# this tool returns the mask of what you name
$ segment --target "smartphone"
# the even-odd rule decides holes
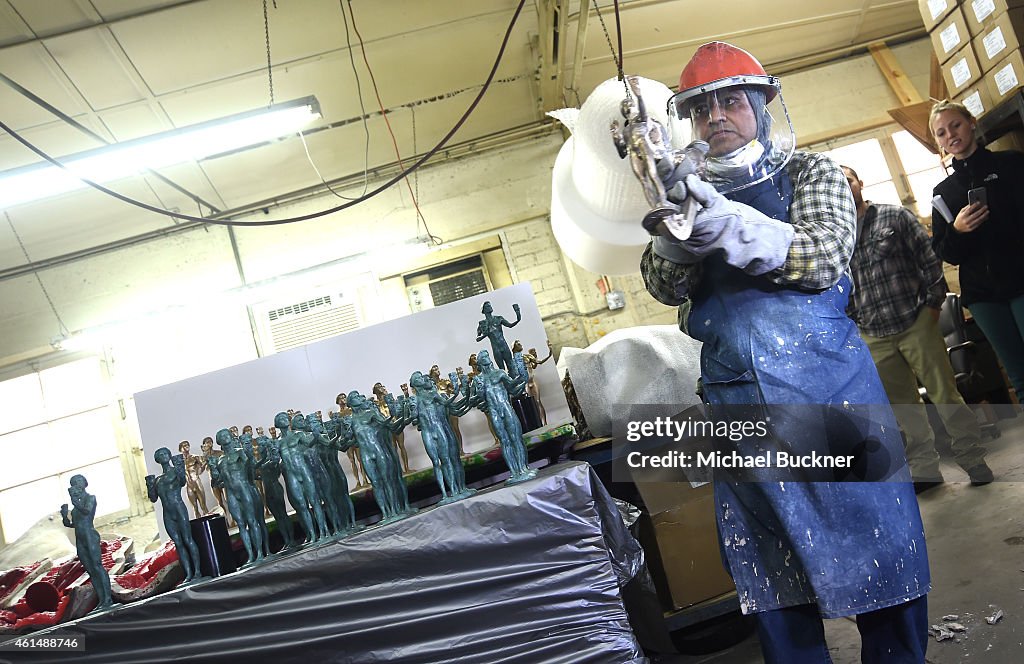
[[[984,206],[987,206],[987,193],[985,187],[979,187],[968,190],[968,204],[973,204],[978,203]]]

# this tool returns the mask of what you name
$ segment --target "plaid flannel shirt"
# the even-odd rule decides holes
[[[946,285],[940,260],[932,248],[927,231],[912,212],[902,207],[883,204],[870,204],[862,222],[850,268],[855,287],[846,311],[863,333],[873,337],[884,337],[902,333],[914,323],[924,305],[939,309],[946,294]]]
[[[825,155],[797,151],[786,167],[794,188],[790,209],[790,222],[796,233],[784,264],[762,277],[782,286],[812,290],[826,289],[834,285],[847,270],[854,247],[856,231],[856,210],[848,183],[841,169]],[[689,307],[689,294],[695,292],[701,278],[701,264],[683,265],[660,257],[649,244],[641,260],[640,269],[648,291],[663,304],[680,306],[680,323],[684,330]]]

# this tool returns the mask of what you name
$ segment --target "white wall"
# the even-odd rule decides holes
[[[849,127],[875,118],[886,117],[888,110],[901,104],[869,54],[841,60],[823,67],[782,76],[783,94],[798,138]],[[932,53],[931,42],[927,38],[892,47],[891,51],[907,77],[923,99],[928,99],[930,60]]]
[[[340,335],[238,365],[139,392],[135,396],[147,467],[151,473],[159,468],[152,458],[155,450],[164,445],[176,453],[178,440],[190,440],[195,454],[204,436],[214,437],[218,429],[248,425],[271,428],[276,414],[290,408],[307,413],[336,410],[335,395],[357,390],[369,398],[373,384],[382,382],[396,397],[401,395],[400,384],[408,384],[412,371],[428,372],[432,364],[438,364],[444,376],[461,366],[469,373],[467,358],[473,353],[490,348],[488,341],[476,342],[475,332],[484,300],[491,302],[495,314],[514,322],[513,302],[521,305],[522,321],[503,331],[510,347],[514,339],[521,339],[525,348],[545,348],[546,336],[529,282],[523,283]],[[538,367],[535,376],[551,424],[568,420],[568,410],[552,361]],[[460,427],[466,452],[488,449],[494,444],[482,413],[474,411],[465,416]],[[406,428],[406,446],[412,468],[429,468],[430,462],[413,427]]]

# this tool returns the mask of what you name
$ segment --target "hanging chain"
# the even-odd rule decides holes
[[[632,99],[631,89],[625,79],[622,62],[621,54],[617,54],[602,14],[601,13],[597,0],[593,0],[593,5],[599,19],[606,41],[616,65],[618,79],[623,82],[627,99]]]
[[[60,333],[65,336],[70,336],[70,332],[58,312],[49,293],[43,283],[37,269],[32,271],[59,325]],[[4,210],[4,215],[24,255],[28,265],[32,265],[32,262],[26,248],[8,213]]]
[[[268,76],[270,105],[272,106],[275,102],[273,80],[269,25],[268,4],[268,0],[263,0],[263,11],[265,34],[266,51],[267,61],[267,72]],[[277,9],[276,0],[274,0],[274,8]]]
[[[414,158],[418,158],[417,143],[417,137],[416,116],[415,105],[410,105],[412,124],[412,137]],[[418,185],[419,175],[418,173],[419,169],[416,169],[413,174],[414,190],[414,196],[417,202],[419,199],[419,192]]]

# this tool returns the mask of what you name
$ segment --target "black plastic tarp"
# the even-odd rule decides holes
[[[487,489],[466,500],[428,509],[396,523],[366,530],[342,540],[273,559],[267,563],[55,628],[58,633],[84,637],[85,653],[0,653],[0,661],[88,662],[129,664],[171,661],[344,663],[401,662],[439,664],[451,662],[560,663],[644,661],[624,609],[619,589],[643,567],[642,550],[623,525],[619,511],[587,464],[575,462],[542,469],[537,478],[520,485]]]

